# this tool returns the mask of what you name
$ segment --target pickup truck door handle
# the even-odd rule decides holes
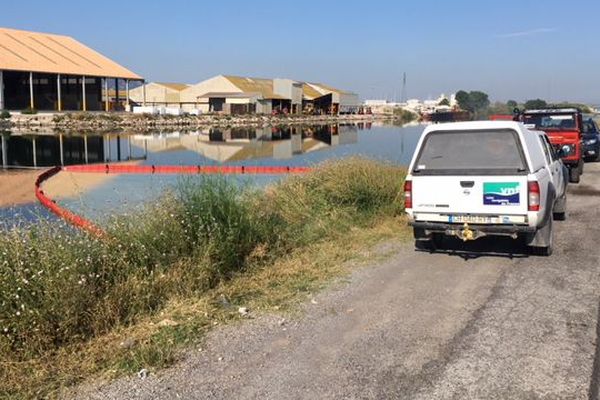
[[[474,185],[474,181],[460,181],[460,183],[461,187],[466,188],[472,188]]]

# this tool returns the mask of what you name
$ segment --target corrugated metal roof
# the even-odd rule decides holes
[[[303,85],[303,97],[309,100],[313,100],[322,96],[324,95],[318,91],[310,85],[305,83]]]
[[[0,69],[33,72],[56,73],[75,75],[81,75],[97,77],[106,77],[141,80],[143,78],[72,38],[67,36],[18,30],[5,28],[0,28]]]
[[[311,85],[319,89],[324,92],[322,95],[331,93],[344,94],[354,94],[354,93],[342,90],[320,83],[309,83],[309,85]]]
[[[244,98],[242,99],[251,98],[256,96],[260,93],[244,93],[224,92],[209,92],[197,97],[198,99],[209,98]]]
[[[242,92],[247,93],[260,93],[264,99],[288,99],[273,92],[273,80],[269,79],[257,78],[242,77],[236,76],[223,76],[228,80],[234,85],[239,88]]]
[[[180,91],[185,89],[189,87],[189,85],[188,84],[176,83],[156,82],[157,85],[160,85],[165,87],[176,91]]]

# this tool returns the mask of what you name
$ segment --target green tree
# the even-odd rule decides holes
[[[471,91],[469,94],[471,104],[475,112],[479,112],[484,110],[490,106],[489,96],[485,93],[480,91]]]
[[[472,111],[469,94],[466,91],[460,90],[456,93],[456,100],[459,106],[462,110],[471,111]]]
[[[461,109],[465,110],[470,112],[475,119],[479,119],[486,116],[489,112],[489,108],[490,104],[489,97],[486,93],[479,91],[472,91],[468,92],[461,90],[456,93],[456,98],[459,105]]]
[[[442,99],[438,104],[440,106],[450,106],[450,101],[446,98]]]
[[[539,99],[528,100],[525,102],[524,107],[526,109],[542,109],[548,107],[548,103],[544,100],[537,98]]]
[[[508,100],[506,103],[507,107],[512,111],[514,108],[518,107],[518,103],[514,100]]]

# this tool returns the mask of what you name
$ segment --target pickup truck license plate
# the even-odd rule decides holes
[[[464,223],[483,224],[487,224],[493,222],[491,217],[482,216],[464,215],[451,215],[447,218],[449,218],[449,223]]]

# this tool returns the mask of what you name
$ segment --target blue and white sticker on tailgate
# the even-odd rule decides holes
[[[483,204],[486,205],[509,206],[518,206],[520,203],[520,182],[484,182],[483,189]]]

